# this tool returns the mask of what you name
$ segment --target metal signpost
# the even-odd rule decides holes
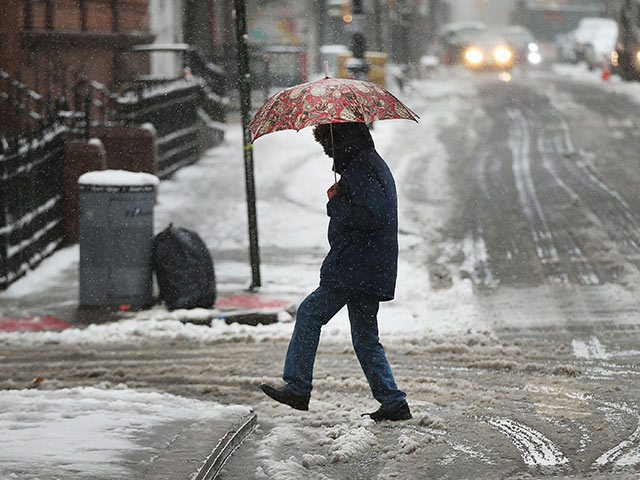
[[[258,239],[255,184],[254,175],[253,153],[250,133],[248,127],[250,119],[251,103],[251,92],[249,64],[249,58],[246,40],[247,34],[246,9],[245,0],[234,0],[235,8],[235,17],[237,48],[238,76],[241,110],[241,120],[243,132],[243,145],[245,168],[245,178],[248,214],[249,248],[252,276],[251,283],[249,289],[254,290],[261,286],[260,269],[260,257]]]

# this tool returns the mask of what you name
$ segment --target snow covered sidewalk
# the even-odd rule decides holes
[[[28,389],[0,391],[0,479],[43,479],[63,479],[90,478],[94,480],[120,478],[142,479],[149,478],[195,478],[211,455],[210,464],[231,452],[225,441],[237,441],[251,431],[255,424],[255,415],[250,408],[239,406],[223,406],[215,403],[184,398],[168,394],[132,390],[124,386],[108,387],[97,386],[55,390]]]
[[[189,478],[196,471],[225,432],[252,415],[247,407],[230,407],[158,393],[103,385],[88,377],[85,386],[46,391],[47,381],[38,388],[0,391],[0,480],[12,478]],[[263,285],[259,293],[279,298],[300,299],[317,286],[319,266],[327,250],[326,188],[333,180],[330,163],[314,141],[310,130],[299,132],[282,132],[263,139],[255,146],[260,240],[263,257]],[[144,348],[148,341],[187,339],[194,343],[287,341],[293,327],[292,318],[268,325],[253,326],[230,324],[215,318],[200,325],[183,322],[184,311],[169,312],[162,307],[119,315],[117,321],[92,323],[76,318],[78,287],[78,246],[59,250],[34,271],[0,294],[0,314],[9,317],[55,316],[71,323],[73,327],[60,331],[24,332],[0,332],[0,345],[27,348],[40,345],[136,344]],[[230,124],[223,144],[207,153],[197,164],[179,171],[160,186],[155,214],[156,231],[171,223],[198,231],[214,254],[220,296],[244,292],[251,272],[246,258],[247,234],[242,163],[229,160],[242,158],[240,128]],[[433,290],[422,260],[430,257],[429,240],[408,211],[402,210],[400,274],[396,302],[380,306],[380,332],[386,342],[420,338],[439,332],[464,331],[485,326],[476,309],[471,281],[455,277],[447,290]],[[374,133],[380,152],[392,159],[404,205],[411,206],[405,190],[411,188],[412,164],[429,158],[430,191],[421,194],[420,215],[434,231],[447,217],[443,206],[448,195],[444,174],[447,156],[435,136],[436,124],[456,119],[449,101],[430,105],[423,91],[412,105],[429,111],[417,128],[422,141],[415,145],[416,132],[400,122],[379,122]],[[323,340],[349,345],[349,320],[343,310],[323,333]],[[462,89],[458,84],[434,82],[427,91],[434,99]],[[168,465],[183,466],[185,471],[166,476],[159,473]],[[190,311],[189,318],[211,319],[211,311]]]

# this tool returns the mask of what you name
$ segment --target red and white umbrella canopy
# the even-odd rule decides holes
[[[281,91],[269,98],[258,110],[248,126],[254,141],[261,136],[275,131],[291,129],[298,130],[312,125],[346,122],[362,122],[368,124],[376,120],[395,119],[407,119],[417,121],[419,117],[410,109],[384,88],[369,82],[351,79],[327,78],[294,86]]]

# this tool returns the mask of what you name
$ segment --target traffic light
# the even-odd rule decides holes
[[[348,0],[342,4],[341,10],[342,18],[345,23],[350,23],[353,21],[353,17],[351,9],[351,2]]]

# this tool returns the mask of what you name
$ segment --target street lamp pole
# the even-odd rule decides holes
[[[248,49],[246,40],[247,34],[246,9],[245,0],[234,0],[235,8],[235,17],[237,52],[238,80],[240,97],[241,119],[243,134],[243,147],[245,167],[245,179],[248,215],[249,245],[252,279],[249,289],[253,291],[261,286],[260,269],[260,256],[258,238],[255,183],[254,176],[253,152],[251,138],[248,126],[251,108],[251,92]]]

